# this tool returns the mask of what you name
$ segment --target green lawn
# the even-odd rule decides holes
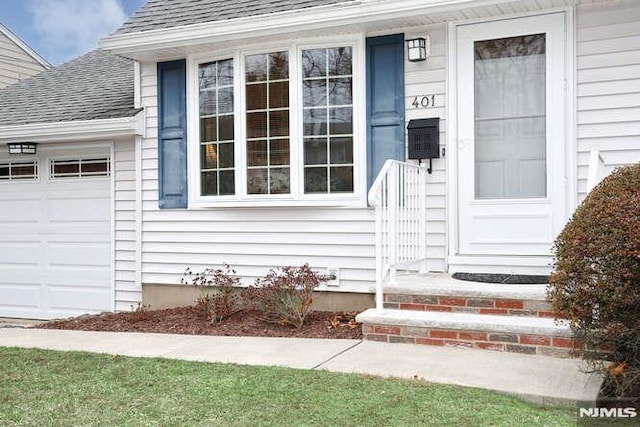
[[[389,380],[364,376],[289,369],[201,363],[156,359],[145,359],[74,352],[63,352],[10,348],[0,348],[0,425],[105,425],[161,425],[165,426],[190,425],[380,425],[493,425],[546,426],[575,424],[575,412],[571,409],[545,408],[523,402],[517,399],[481,390],[432,384],[421,381]]]

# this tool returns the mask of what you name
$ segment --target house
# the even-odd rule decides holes
[[[186,266],[196,270],[229,262],[248,283],[274,266],[310,264],[315,269],[336,273],[336,279],[322,287],[322,296],[353,306],[366,307],[376,289],[378,309],[362,313],[367,338],[392,341],[445,343],[476,346],[531,352],[520,340],[542,336],[534,350],[567,343],[567,330],[555,328],[544,303],[544,285],[480,285],[451,279],[450,273],[543,276],[550,272],[552,242],[574,209],[603,171],[640,160],[640,103],[635,92],[640,78],[640,5],[630,0],[556,0],[254,0],[245,2],[150,0],[115,33],[102,39],[100,49],[133,60],[133,101],[119,118],[89,118],[80,135],[63,134],[74,119],[61,116],[0,121],[0,142],[38,142],[36,156],[6,156],[6,161],[34,161],[41,175],[32,181],[52,184],[43,194],[53,194],[57,157],[46,153],[50,143],[72,148],[78,159],[109,159],[110,239],[93,254],[81,236],[75,253],[112,266],[109,306],[64,308],[72,287],[60,283],[52,261],[76,268],[76,255],[61,259],[11,238],[2,247],[6,264],[0,271],[22,271],[27,262],[43,266],[41,281],[18,286],[17,280],[0,285],[0,316],[53,317],[102,309],[124,310],[141,301],[157,306],[185,300],[179,282]],[[2,226],[12,231],[33,207],[3,209]],[[3,206],[13,206],[24,181],[6,180],[0,190]],[[69,204],[74,228],[93,221],[94,209],[76,209]],[[489,324],[465,331],[478,339],[465,341],[455,329],[477,321],[482,314]],[[508,343],[484,343],[490,331],[511,332]],[[92,123],[115,120],[128,132],[114,134]],[[396,269],[446,274],[394,276]],[[89,151],[97,141],[111,148],[99,155]],[[78,162],[73,169],[63,167],[79,183]],[[56,255],[72,246],[66,242],[54,246]],[[94,271],[78,261],[78,271]],[[109,179],[92,177],[87,182],[105,182]]]
[[[51,67],[49,63],[39,55],[6,27],[0,23],[0,89],[23,79],[34,75]]]

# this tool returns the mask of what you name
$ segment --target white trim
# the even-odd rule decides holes
[[[365,69],[364,34],[357,33],[342,36],[316,37],[290,42],[252,44],[244,49],[227,49],[214,52],[189,55],[187,59],[187,95],[188,151],[189,209],[197,209],[214,207],[257,206],[325,206],[366,207],[366,140]],[[300,53],[304,49],[337,46],[352,46],[352,68],[353,84],[352,91],[354,158],[354,192],[348,193],[304,194],[303,181],[303,111],[301,105]],[[244,58],[248,55],[265,53],[285,50],[289,55],[289,86],[290,166],[291,170],[290,181],[291,193],[283,195],[248,195],[246,189],[246,110],[244,72]],[[199,143],[199,126],[197,70],[200,63],[234,59],[234,119],[235,133],[234,144],[236,188],[234,196],[200,196]]]
[[[43,150],[56,151],[73,150],[75,151],[87,149],[93,149],[106,148],[110,146],[113,142],[112,140],[90,141],[84,141],[72,144],[48,145],[41,147]]]
[[[134,77],[134,108],[142,108],[141,93],[141,67],[139,61],[134,61],[134,71],[133,69]]]
[[[0,127],[0,142],[65,142],[101,138],[114,138],[141,134],[139,119],[143,114],[138,113],[135,117],[76,121],[39,123],[20,125],[4,126]]]
[[[566,133],[567,143],[567,150],[565,157],[567,163],[565,167],[567,183],[566,188],[568,199],[566,205],[568,210],[566,220],[570,218],[572,213],[578,205],[578,175],[577,118],[577,80],[576,76],[577,72],[577,47],[575,9],[575,5],[565,9],[565,18],[566,44],[565,48],[566,56],[566,98],[567,102],[565,116],[567,123],[567,129]]]
[[[353,61],[353,76],[358,75],[359,81],[355,78],[352,90],[353,120],[354,141],[360,141],[359,151],[354,151],[354,193],[363,195],[362,207],[368,207],[367,199],[368,185],[367,179],[368,173],[368,167],[367,146],[369,142],[367,139],[367,81],[368,81],[366,61],[366,35],[362,33],[357,43],[359,54],[354,56]],[[406,86],[406,82],[402,92],[405,97]]]
[[[457,164],[458,160],[457,151],[457,89],[456,78],[457,74],[456,53],[456,31],[457,25],[453,22],[449,22],[447,30],[447,47],[446,51],[447,57],[445,66],[447,70],[447,81],[446,86],[447,92],[445,105],[446,121],[446,184],[445,188],[446,200],[446,217],[448,238],[446,240],[446,246],[445,269],[449,272],[449,265],[452,261],[452,257],[458,252],[458,202],[457,193],[458,189],[457,178]]]
[[[226,42],[247,37],[264,37],[270,35],[280,35],[294,31],[306,32],[317,29],[324,29],[338,25],[355,26],[362,23],[385,21],[392,19],[411,17],[421,14],[440,13],[456,10],[467,7],[476,7],[508,3],[513,0],[400,0],[392,2],[369,1],[342,3],[255,16],[246,17],[131,33],[117,34],[102,38],[99,43],[100,48],[125,56],[160,49],[177,48],[205,43]]]
[[[115,313],[116,307],[116,232],[116,212],[115,207],[116,191],[115,150],[115,142],[109,143],[110,149],[111,173],[110,177],[111,185],[111,193],[110,191],[111,199],[110,207],[111,223],[111,265],[110,269],[111,273],[111,311]]]
[[[143,218],[142,185],[142,137],[136,136],[134,139],[134,153],[135,175],[135,220],[136,224],[135,233],[135,261],[136,267],[134,283],[142,295],[142,232]]]
[[[42,57],[34,50],[30,47],[15,34],[5,26],[0,23],[0,32],[2,33],[25,52],[46,69],[53,67],[49,62]]]

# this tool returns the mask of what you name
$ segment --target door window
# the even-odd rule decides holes
[[[546,42],[545,33],[524,36],[478,41],[474,41],[475,122],[475,199],[507,199],[540,198],[547,196],[546,121]]]

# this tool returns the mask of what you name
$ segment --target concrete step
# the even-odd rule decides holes
[[[369,309],[357,316],[356,321],[363,323],[363,339],[391,343],[406,343],[478,349],[560,357],[568,357],[570,350],[576,346],[570,328],[565,324],[557,323],[551,318],[506,316],[456,312],[418,311],[391,309]]]
[[[470,282],[457,280],[446,274],[404,274],[397,277],[396,284],[386,284],[384,288],[384,307],[389,309],[465,313],[489,315],[553,318],[554,314],[551,310],[550,304],[546,300],[546,285],[517,285]]]

